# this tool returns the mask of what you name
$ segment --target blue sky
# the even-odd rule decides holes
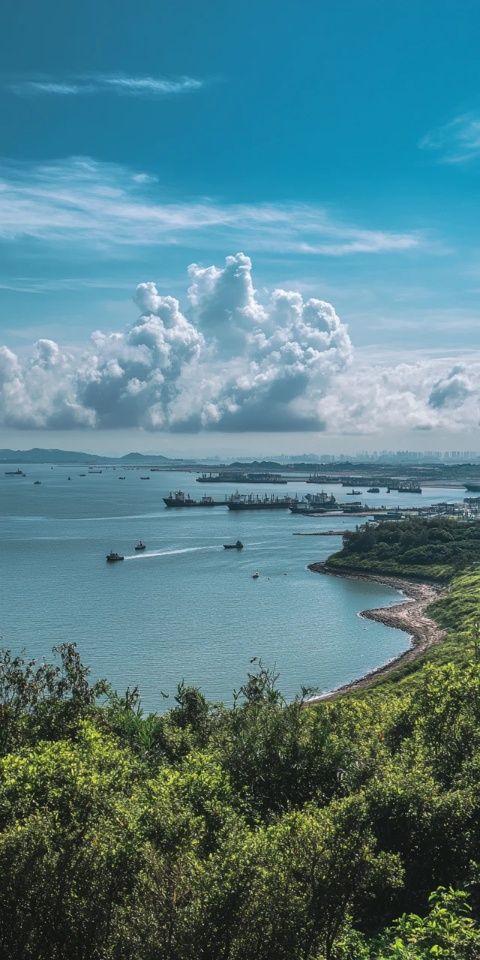
[[[2,445],[48,445],[206,452],[350,449],[387,446],[478,448],[480,242],[478,238],[478,194],[480,166],[480,8],[469,0],[293,2],[159,2],[66,4],[5,2],[1,16],[0,341],[7,349],[0,367]],[[132,302],[138,283],[154,282],[156,302],[142,295]],[[312,298],[333,304],[335,317],[308,304]],[[271,297],[276,287],[291,293],[290,298]],[[176,314],[164,299],[180,300]],[[242,250],[247,259],[224,262]]]

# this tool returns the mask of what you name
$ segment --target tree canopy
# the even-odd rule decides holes
[[[56,648],[54,665],[37,664],[3,650],[0,661],[0,956],[10,960],[293,960],[480,960],[480,667],[478,653],[480,574],[470,568],[457,576],[433,610],[438,620],[449,628],[450,658],[424,658],[413,673],[360,694],[308,707],[302,694],[289,704],[282,698],[274,672],[256,662],[230,708],[208,703],[199,690],[180,684],[173,707],[163,714],[144,714],[137,689],[118,694],[104,681],[92,681],[73,644]],[[439,535],[451,531],[439,524]]]

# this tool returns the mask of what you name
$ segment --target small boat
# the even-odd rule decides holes
[[[141,540],[135,545],[134,550],[138,552],[146,549],[146,544],[142,541]]]
[[[40,480],[36,480],[35,482],[34,480],[34,485],[40,485],[41,483],[41,481]]]
[[[124,476],[119,476],[118,479],[120,480],[124,480],[127,478]]]
[[[113,551],[109,551],[111,552],[106,556],[106,560],[108,563],[112,563],[124,560],[124,556],[117,553]]]
[[[259,577],[259,572],[256,572],[252,574],[252,579],[258,579]]]
[[[371,487],[367,489],[368,494],[369,493],[378,493],[380,492],[380,488],[378,487]]]
[[[356,496],[361,495],[361,491],[359,490],[352,489],[351,491],[347,492],[346,496]]]
[[[16,471],[11,470],[9,471],[5,471],[5,475],[12,476],[25,477],[26,475],[19,467]]]
[[[84,473],[79,474],[80,477],[84,477],[87,475]]]
[[[143,480],[149,480],[150,478],[150,476],[141,476],[140,479]]]
[[[239,539],[235,543],[231,544],[224,544],[224,549],[229,550],[242,550],[244,545],[243,544]]]

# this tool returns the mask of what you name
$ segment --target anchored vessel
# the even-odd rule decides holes
[[[189,495],[179,490],[174,493],[170,493],[168,497],[164,497],[163,500],[167,507],[205,507],[226,506],[228,502],[227,500],[215,500],[210,496],[206,495],[197,500],[193,498]]]
[[[322,513],[338,509],[338,505],[334,496],[321,491],[320,493],[311,494],[307,494],[305,498],[292,504],[290,507],[291,512],[297,514]]]
[[[233,472],[225,471],[217,474],[209,473],[204,473],[195,480],[200,483],[214,483],[218,482],[239,484],[242,483],[257,483],[280,484],[287,484],[287,480],[278,474],[266,472],[253,473]]]
[[[235,494],[228,502],[228,509],[233,511],[252,510],[264,510],[289,509],[293,504],[297,502],[297,498],[286,496],[281,498],[273,495],[266,495],[262,497],[254,494],[246,495]]]
[[[142,541],[141,540],[135,545],[134,549],[138,552],[142,551],[146,549],[146,544]]]
[[[19,467],[17,470],[13,471],[13,470],[9,471],[5,471],[5,475],[14,476],[25,477],[26,475]]]
[[[311,474],[305,482],[311,484],[318,484],[328,482],[335,482],[334,480],[330,480],[323,475],[319,474]]]
[[[422,489],[418,482],[414,480],[405,480],[397,482],[399,484],[392,484],[391,482],[387,488],[387,494],[392,490],[397,490],[398,492],[417,493],[422,494]]]

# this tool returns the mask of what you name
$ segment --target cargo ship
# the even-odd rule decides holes
[[[297,498],[286,496],[281,498],[273,495],[261,497],[257,495],[249,494],[251,495],[235,495],[228,500],[228,509],[233,511],[256,510],[265,510],[288,509],[297,502]]]
[[[417,480],[410,480],[406,480],[400,481],[397,483],[390,483],[387,489],[387,493],[389,493],[393,490],[396,490],[401,493],[409,493],[422,494],[422,489]]]
[[[326,482],[325,476],[316,474],[313,474],[309,476],[305,482],[311,484],[317,484],[328,482],[330,482],[327,478]]]
[[[297,514],[324,513],[329,511],[339,509],[335,497],[323,491],[317,494],[307,494],[302,500],[294,502],[290,507],[291,512]]]
[[[337,509],[344,513],[355,513],[366,512],[370,509],[367,504],[362,504],[362,501],[354,500],[356,501],[344,502],[339,502],[337,505]]]
[[[163,498],[164,502],[167,507],[179,507],[183,508],[204,507],[227,506],[227,500],[215,500],[210,496],[206,495],[197,500],[191,497],[190,494],[186,494],[182,491],[177,491],[174,493],[170,493],[169,496]]]
[[[265,472],[255,473],[238,473],[225,471],[215,474],[212,473],[208,474],[204,473],[199,477],[196,478],[196,482],[203,483],[232,483],[236,484],[251,483],[280,484],[287,484],[287,480],[278,474]]]

